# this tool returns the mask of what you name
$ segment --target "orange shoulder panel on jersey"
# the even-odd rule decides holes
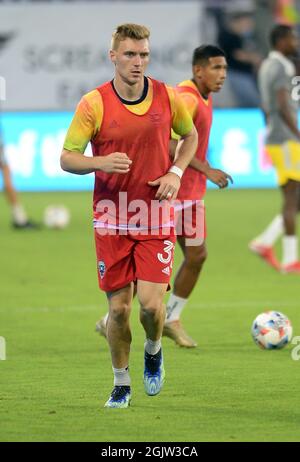
[[[196,86],[192,80],[186,80],[177,85],[177,90],[179,91],[180,95],[184,101],[190,114],[194,121],[196,116],[199,102],[197,97],[195,93],[195,90],[198,94],[198,90]]]
[[[98,90],[93,90],[82,97],[77,107],[65,139],[64,145],[64,149],[77,152],[84,153],[87,145],[92,138],[97,134],[101,127],[103,116],[103,107],[102,98]]]
[[[103,118],[103,104],[100,92],[96,89],[83,96],[78,105],[64,142],[64,149],[77,152],[84,153],[86,147],[89,142],[100,130]],[[166,86],[166,88],[169,98],[172,116],[172,127],[180,136],[184,136],[192,130],[193,122],[191,117],[183,101],[174,88]],[[125,106],[132,112],[141,115],[145,114],[148,110],[152,103],[153,95],[153,86],[150,78],[149,80],[149,88],[147,96],[144,101],[138,104]]]
[[[193,127],[193,121],[191,116],[183,100],[175,88],[166,85],[166,89],[169,97],[170,104],[172,116],[172,128],[174,132],[181,136],[188,135],[186,134],[190,133]]]

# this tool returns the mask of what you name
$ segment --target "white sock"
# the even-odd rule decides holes
[[[130,386],[131,384],[131,382],[129,374],[129,368],[128,366],[125,368],[116,368],[112,367],[114,375],[114,386]]]
[[[13,205],[11,210],[12,212],[12,217],[14,222],[19,225],[22,225],[26,223],[28,219],[24,207],[20,204],[15,204],[17,205]]]
[[[179,320],[182,311],[188,300],[189,299],[182,298],[177,296],[172,293],[169,298],[166,309],[166,318],[165,323],[168,323],[174,321]]]
[[[278,239],[283,233],[284,231],[284,227],[283,218],[281,214],[277,215],[264,231],[256,238],[254,239],[255,243],[269,247],[272,247]]]
[[[298,261],[298,240],[297,236],[294,235],[290,236],[285,235],[282,242],[283,244],[283,258],[282,263],[284,266],[295,262]]]
[[[107,322],[109,314],[108,312],[103,318],[103,321],[106,326],[107,324]]]
[[[160,339],[156,341],[152,341],[152,340],[147,338],[144,346],[146,351],[148,354],[153,355],[157,354],[158,352],[161,348],[161,339]]]

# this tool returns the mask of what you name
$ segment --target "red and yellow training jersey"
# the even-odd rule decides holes
[[[183,136],[190,132],[193,126],[193,121],[187,109],[175,90],[158,81],[148,78],[148,92],[146,97],[140,104],[124,104],[115,92],[111,82],[107,82],[83,97],[78,106],[64,143],[64,149],[83,153],[90,140],[94,156],[103,156],[116,152],[125,152],[132,161],[130,172],[126,174],[110,174],[100,171],[95,172],[94,203],[94,221],[96,228],[101,222],[101,217],[105,215],[98,207],[99,201],[110,201],[116,206],[116,229],[124,229],[136,211],[131,212],[124,208],[125,202],[119,207],[120,193],[125,193],[127,204],[139,205],[132,202],[141,200],[150,207],[151,200],[155,199],[157,187],[153,188],[148,183],[166,174],[171,164],[169,153],[169,143],[171,127],[177,133]],[[148,228],[153,227],[149,217]],[[160,227],[161,223],[155,223],[155,227]]]
[[[198,145],[195,157],[205,163],[206,158],[212,121],[212,99],[210,95],[206,100],[202,97],[195,83],[191,80],[187,80],[180,83],[176,88],[185,103],[188,110],[193,119],[196,128],[198,133]],[[188,167],[184,173],[181,182],[181,186],[178,195],[178,200],[200,200],[204,197],[206,190],[206,176],[192,167]]]

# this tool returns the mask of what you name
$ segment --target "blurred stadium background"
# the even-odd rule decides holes
[[[290,350],[262,353],[252,342],[249,332],[253,319],[264,309],[280,309],[291,318],[296,334],[300,322],[299,305],[299,276],[280,276],[248,253],[247,243],[278,211],[280,204],[275,175],[263,147],[264,128],[256,86],[257,69],[268,52],[267,36],[274,22],[282,22],[299,26],[300,0],[114,1],[0,1],[0,46],[1,122],[5,153],[12,170],[14,183],[31,216],[39,222],[46,206],[52,203],[63,203],[71,210],[71,226],[62,232],[44,231],[18,234],[9,228],[9,210],[0,194],[0,258],[1,264],[0,333],[7,341],[7,361],[0,361],[0,440],[5,441],[155,441],[241,441],[300,440],[299,391],[299,365],[290,359]],[[165,341],[168,379],[164,393],[155,401],[146,401],[141,386],[141,349],[143,334],[135,313],[133,320],[135,333],[132,351],[133,380],[136,387],[135,404],[128,414],[115,418],[100,407],[110,389],[111,373],[106,344],[93,333],[94,323],[105,310],[105,295],[98,294],[91,224],[91,196],[93,176],[74,176],[60,170],[59,158],[66,130],[81,95],[110,78],[113,73],[107,55],[111,34],[116,25],[125,22],[139,22],[151,28],[152,62],[148,73],[173,85],[190,76],[192,50],[201,43],[219,43],[226,51],[230,67],[226,86],[215,99],[215,112],[208,157],[212,165],[224,169],[234,177],[234,190],[209,192],[207,196],[210,257],[184,317],[187,329],[200,343],[199,349],[189,352],[174,348],[172,342]],[[233,56],[237,47],[248,53],[249,64],[240,63]],[[145,432],[146,422],[156,419],[150,434]],[[180,253],[176,254],[175,268],[180,264]]]
[[[107,54],[111,33],[116,24],[129,21],[147,24],[151,28],[152,58],[149,74],[173,85],[190,76],[191,52],[200,43],[219,43],[227,53],[230,68],[227,82],[221,93],[214,98],[216,110],[209,155],[212,164],[231,172],[235,177],[235,187],[275,187],[275,176],[263,149],[263,118],[258,108],[259,102],[256,86],[256,73],[261,61],[268,51],[267,33],[274,22],[297,23],[299,19],[299,1],[266,0],[148,1],[95,1],[0,1],[0,73],[6,84],[6,94],[2,106],[2,125],[6,156],[12,169],[17,189],[26,191],[57,190],[90,190],[93,182],[92,176],[77,178],[60,170],[58,160],[65,132],[77,103],[82,95],[102,82],[111,78],[111,66]],[[249,55],[249,63],[241,63],[233,56],[237,48],[242,48]]]

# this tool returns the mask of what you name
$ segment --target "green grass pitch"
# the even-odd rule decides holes
[[[71,209],[72,222],[65,231],[12,231],[9,226],[9,212],[2,194],[0,198],[0,254],[1,258],[0,335],[6,339],[7,361],[0,361],[0,441],[156,441],[300,441],[300,401],[299,386],[300,362],[291,359],[292,344],[280,351],[261,351],[250,338],[250,327],[255,316],[267,309],[279,309],[291,318],[295,336],[300,335],[300,277],[296,275],[283,276],[275,272],[248,251],[247,244],[269,221],[279,209],[280,197],[277,191],[234,191],[211,191],[206,195],[209,257],[201,278],[183,314],[183,322],[188,331],[199,343],[199,348],[192,350],[179,349],[168,339],[163,339],[166,376],[165,388],[158,397],[146,397],[142,385],[144,333],[138,319],[138,308],[135,302],[132,314],[133,343],[130,362],[133,392],[132,407],[126,410],[103,409],[112,387],[112,371],[106,342],[94,332],[95,321],[106,312],[105,296],[98,291],[91,217],[91,193],[55,193],[23,194],[23,200],[35,219],[41,219],[43,209],[49,204],[62,203]],[[177,249],[175,269],[179,266],[181,255]]]

